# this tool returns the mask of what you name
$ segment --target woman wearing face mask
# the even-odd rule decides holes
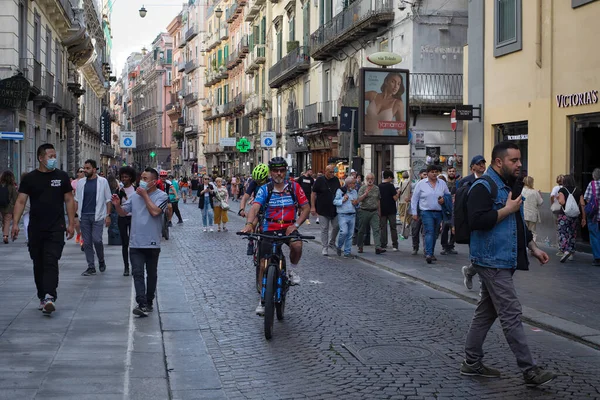
[[[129,276],[130,272],[129,263],[129,247],[131,224],[131,213],[129,213],[125,216],[118,216],[118,226],[120,234],[122,246],[122,256],[124,264],[124,269],[123,276]],[[132,197],[137,188],[134,184],[136,173],[132,167],[127,166],[121,168],[119,171],[119,178],[123,185],[123,187],[117,192],[121,206]]]

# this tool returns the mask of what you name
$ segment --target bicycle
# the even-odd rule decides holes
[[[271,254],[267,255],[267,266],[262,278],[261,291],[261,299],[265,304],[264,327],[265,338],[268,340],[272,339],[274,316],[275,314],[278,320],[283,320],[284,318],[286,296],[290,286],[290,283],[286,271],[286,260],[282,250],[282,246],[288,239],[293,239],[305,241],[309,239],[315,239],[315,236],[309,236],[299,235],[295,236],[275,235],[269,235],[261,233],[251,233],[237,232],[237,235],[244,236],[249,239],[256,240],[255,246],[260,246],[260,240],[268,240],[272,242],[272,247]]]

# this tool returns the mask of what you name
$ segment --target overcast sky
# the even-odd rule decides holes
[[[134,51],[141,51],[142,47],[150,48],[150,44],[160,32],[166,32],[167,26],[182,9],[183,0],[152,0],[148,1],[140,0],[115,0],[113,7],[111,22],[113,40],[112,59],[113,73],[119,78],[128,55]],[[139,10],[143,4],[147,10],[146,18],[139,17]]]

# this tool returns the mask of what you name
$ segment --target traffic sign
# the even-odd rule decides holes
[[[265,132],[261,132],[261,147],[266,148],[275,148],[276,146],[276,132],[267,131]]]
[[[237,142],[236,147],[240,152],[245,153],[250,149],[250,142],[244,137],[243,137]]]
[[[456,131],[457,130],[457,126],[456,111],[454,108],[451,113],[450,119],[451,123],[451,127],[452,131]]]
[[[136,148],[136,132],[134,131],[121,131],[120,134],[120,147],[123,148]]]
[[[7,140],[24,140],[24,134],[20,132],[0,132],[0,139]]]

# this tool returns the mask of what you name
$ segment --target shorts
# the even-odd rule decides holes
[[[191,192],[193,197],[198,197],[198,190],[192,190]]]
[[[259,250],[262,258],[266,255],[270,255],[272,250],[272,245],[273,241],[261,237],[260,244],[260,248]],[[263,232],[263,234],[268,235],[276,235],[280,233],[285,236],[285,229],[281,230]],[[299,238],[297,239],[288,239],[284,242],[289,246],[291,242],[302,240]],[[300,234],[296,229],[290,236],[300,236]]]

